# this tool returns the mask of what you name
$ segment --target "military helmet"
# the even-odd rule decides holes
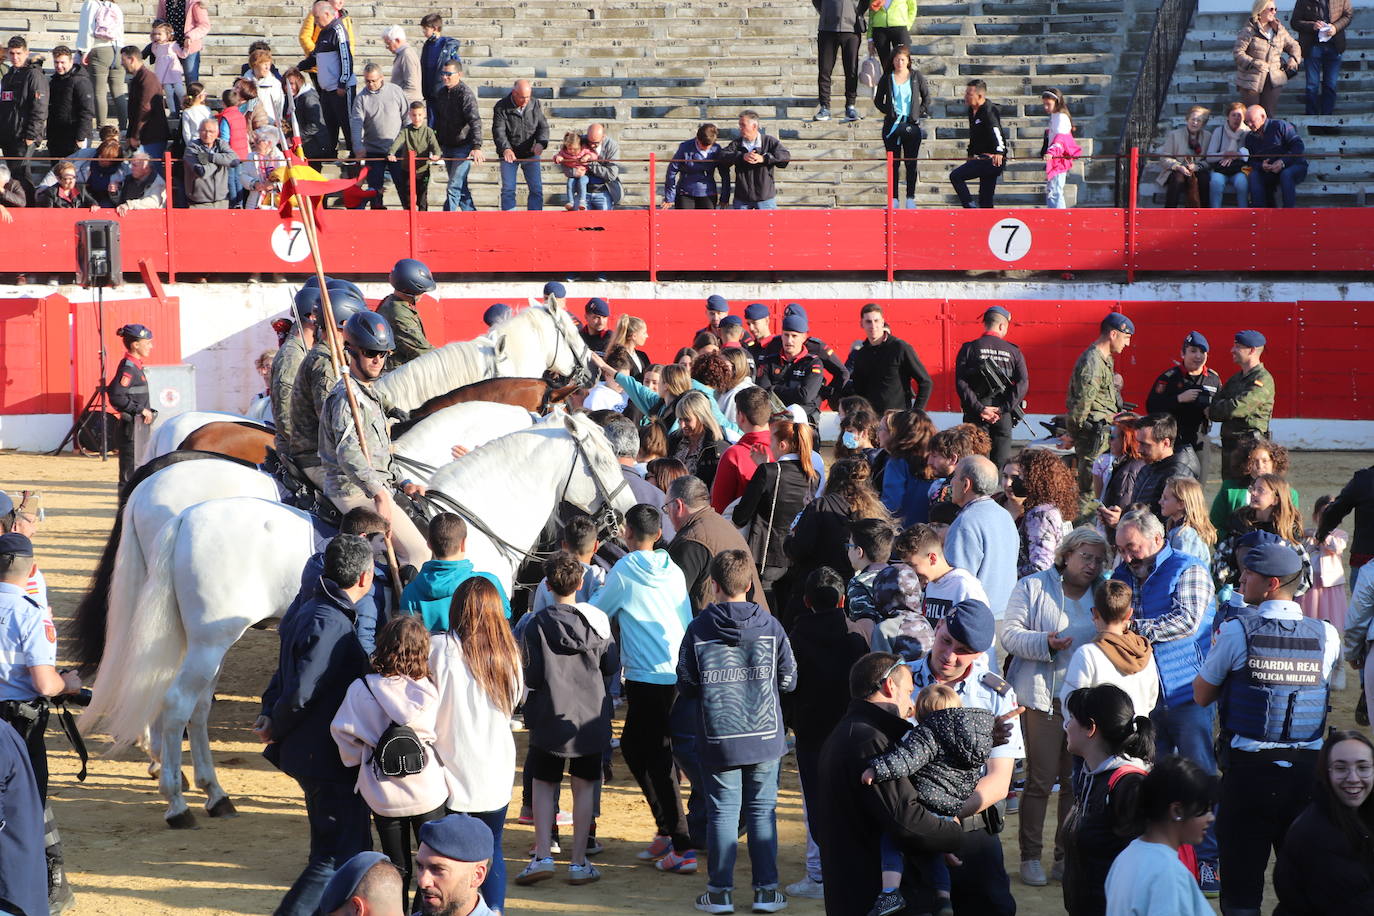
[[[348,287],[328,286],[330,303],[336,326],[344,324],[348,318],[357,313],[369,311],[367,304],[355,286],[349,283]],[[315,316],[317,324],[323,322],[323,299],[316,302]]]
[[[435,289],[436,283],[430,270],[424,263],[416,259],[404,258],[396,262],[389,275],[389,284],[397,291],[406,295],[417,296]]]
[[[344,324],[343,333],[345,342],[357,350],[372,351],[390,351],[394,349],[394,337],[391,327],[384,316],[368,311],[354,313]]]

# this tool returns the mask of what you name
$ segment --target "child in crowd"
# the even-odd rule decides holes
[[[151,43],[149,49],[152,57],[154,73],[162,84],[166,101],[173,116],[178,114],[184,101],[186,92],[185,79],[182,62],[183,52],[180,45],[173,40],[173,28],[163,21],[153,24],[150,34]]]
[[[223,106],[218,117],[218,136],[227,142],[229,147],[240,162],[248,159],[250,151],[248,135],[249,127],[247,118],[239,107],[240,97],[234,89],[224,91],[222,98]],[[246,194],[242,186],[237,167],[229,175],[229,207],[234,208],[242,207]]]
[[[1217,533],[1210,520],[1201,483],[1194,478],[1174,477],[1167,482],[1161,494],[1160,506],[1168,532],[1167,538],[1170,548],[1189,555],[1210,567],[1212,548],[1216,545]]]
[[[915,701],[916,726],[906,732],[891,751],[870,761],[871,767],[860,776],[865,784],[902,778],[913,778],[921,805],[944,818],[957,817],[965,801],[973,792],[992,749],[993,715],[988,709],[964,708],[958,692],[944,684],[930,684],[921,690]],[[901,851],[888,835],[881,838],[883,890],[870,912],[873,916],[890,916],[903,910],[907,903],[899,889],[902,879],[903,864]],[[931,878],[941,902],[938,914],[950,914],[950,876],[942,855],[933,855],[929,862]]]
[[[1098,632],[1094,640],[1079,647],[1070,661],[1059,696],[1062,704],[1067,706],[1069,695],[1078,689],[1113,683],[1132,700],[1136,716],[1148,716],[1157,702],[1159,690],[1159,676],[1149,641],[1129,629],[1133,612],[1130,586],[1121,581],[1107,580],[1098,583],[1093,592],[1092,618]]]
[[[1313,526],[1305,531],[1304,543],[1314,571],[1314,586],[1298,598],[1305,616],[1328,621],[1338,630],[1343,631],[1349,604],[1344,569],[1341,558],[1349,543],[1348,533],[1339,528],[1333,529],[1320,544],[1314,538],[1323,513],[1331,501],[1331,495],[1323,495],[1315,501],[1313,509]]]
[[[567,179],[567,197],[566,210],[587,210],[587,176],[586,165],[597,158],[595,152],[582,146],[581,135],[575,131],[567,131],[564,136],[560,150],[554,155],[554,161],[562,170]]]
[[[987,604],[986,593],[980,581],[971,572],[953,567],[945,556],[943,542],[943,526],[931,525],[916,525],[903,531],[894,544],[894,558],[909,565],[917,573],[924,585],[923,613],[933,628],[948,615],[951,608],[967,598],[974,598]]]
[[[579,514],[569,519],[564,526],[561,548],[578,559],[584,569],[583,580],[573,596],[573,603],[587,602],[601,587],[606,580],[606,570],[593,561],[600,546],[596,522],[587,515]],[[530,610],[539,611],[556,603],[547,578],[538,584]],[[517,637],[532,616],[526,613],[517,624]]]
[[[187,87],[185,101],[180,115],[181,133],[183,144],[188,144],[193,140],[197,138],[200,124],[211,117],[211,113],[206,103],[207,95],[204,85],[199,82],[192,82]]]
[[[624,413],[628,400],[625,390],[611,378],[602,378],[589,390],[583,402],[583,408],[589,412],[606,409]],[[624,348],[617,348],[606,354],[606,362],[618,373],[630,373],[632,366],[630,357]]]
[[[414,178],[417,208],[422,211],[428,211],[428,189],[431,163],[442,161],[442,151],[434,131],[429,125],[426,103],[418,100],[410,103],[408,111],[408,122],[402,129],[391,146],[387,159],[393,163],[406,163],[403,168],[392,170],[392,176],[404,209],[410,209],[408,152],[414,151],[415,155],[415,173]]]
[[[858,519],[851,524],[849,542],[846,546],[848,556],[853,572],[846,589],[849,617],[853,620],[865,619],[880,621],[873,588],[880,572],[887,567],[896,533],[892,525],[883,519]]]
[[[587,859],[588,843],[602,770],[602,754],[611,737],[612,704],[607,682],[619,667],[619,654],[605,615],[586,606],[574,606],[575,596],[584,581],[584,565],[568,551],[561,551],[545,563],[545,574],[554,604],[536,613],[520,639],[529,694],[523,709],[531,750],[526,762],[533,775],[533,809],[536,841],[532,860],[514,881],[524,886],[553,877],[556,867],[551,852],[557,794],[566,764],[572,782],[574,834],[567,882],[576,886],[598,881],[601,873]]]
[[[905,563],[897,562],[887,567],[879,573],[874,582],[874,596],[880,619],[870,636],[871,651],[897,654],[909,663],[922,662],[934,645],[934,629],[924,613],[924,589],[919,576],[914,569]]]
[[[1082,154],[1082,150],[1072,135],[1073,127],[1064,95],[1059,89],[1047,89],[1042,94],[1043,107],[1048,119],[1042,156],[1045,162],[1046,180],[1046,207],[1060,209],[1068,207],[1063,195],[1066,180],[1076,158]]]

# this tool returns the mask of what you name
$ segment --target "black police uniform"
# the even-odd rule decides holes
[[[144,409],[151,409],[148,381],[142,363],[130,354],[126,354],[117,366],[108,388],[110,406],[120,413],[120,440],[117,444],[119,452],[119,482],[121,489],[132,475],[135,469],[134,424],[141,421],[139,416]]]
[[[806,353],[817,358],[824,372],[829,375],[828,383],[823,381],[817,400],[824,398],[832,401],[832,407],[849,379],[849,371],[844,363],[826,343],[819,338],[808,336],[804,345]],[[769,357],[782,357],[782,342],[781,335],[774,335],[761,344],[761,352],[755,354],[755,364],[760,367],[760,374],[764,363]]]
[[[823,364],[820,356],[804,351],[794,361],[779,353],[765,355],[757,370],[757,382],[760,387],[772,392],[786,405],[798,404],[804,409],[810,423],[817,427],[819,421],[821,392],[824,385]]]
[[[1146,401],[1146,412],[1151,413],[1167,413],[1175,418],[1178,428],[1178,439],[1174,446],[1176,450],[1186,447],[1193,449],[1197,456],[1201,482],[1206,483],[1208,467],[1207,437],[1212,421],[1207,417],[1206,410],[1221,387],[1221,380],[1218,373],[1208,368],[1198,375],[1191,375],[1181,366],[1174,366],[1162,373],[1151,388]],[[1197,389],[1200,393],[1195,401],[1184,403],[1178,400],[1180,393]]]
[[[956,358],[956,385],[963,412],[963,420],[987,431],[992,442],[990,458],[999,469],[1009,460],[1015,423],[1012,408],[1020,409],[1029,388],[1028,371],[1024,357],[1018,346],[992,334],[985,334],[962,345]],[[995,407],[1001,409],[1001,417],[995,424],[982,419],[981,412],[984,407]],[[1011,387],[994,387],[993,377],[1010,379]]]
[[[595,353],[604,355],[612,335],[612,331],[608,328],[600,332],[592,332],[584,326],[580,329],[579,333],[586,346]]]

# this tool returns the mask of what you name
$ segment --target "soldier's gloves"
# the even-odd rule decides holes
[[[407,422],[410,418],[410,412],[401,408],[393,406],[387,412],[387,417],[400,422]]]

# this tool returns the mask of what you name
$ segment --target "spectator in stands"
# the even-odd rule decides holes
[[[1287,121],[1269,118],[1263,106],[1253,105],[1247,109],[1246,120],[1251,132],[1245,139],[1245,149],[1249,154],[1251,169],[1249,177],[1249,203],[1251,207],[1273,207],[1294,208],[1296,203],[1296,186],[1307,177],[1308,165],[1304,156],[1305,146],[1295,127]],[[1281,194],[1281,199],[1275,200],[1275,190]]]
[[[887,325],[882,307],[876,303],[868,303],[861,308],[860,323],[866,338],[855,343],[846,361],[850,374],[843,393],[862,396],[878,413],[914,407],[924,410],[929,400],[933,386],[929,374],[911,344],[894,336]],[[913,385],[915,389],[914,402],[912,392]]]
[[[154,158],[161,158],[170,137],[170,132],[166,116],[166,103],[162,85],[153,70],[145,65],[138,49],[131,44],[121,49],[121,63],[129,77],[127,145],[130,151],[142,148]]]
[[[54,73],[49,83],[47,134],[48,155],[59,158],[67,157],[80,148],[84,148],[93,136],[94,97],[85,68],[74,62],[71,48],[59,46],[52,51]]]
[[[301,43],[308,56],[298,67],[303,71],[318,68],[318,83],[325,127],[325,142],[331,150],[338,150],[338,139],[341,133],[345,143],[351,144],[353,140],[350,118],[356,81],[353,71],[353,39],[350,19],[341,17],[332,0],[317,0],[312,8],[313,23],[308,18],[301,32]]]
[[[426,104],[422,101],[412,101],[409,106],[407,124],[397,136],[388,155],[389,170],[400,197],[403,209],[410,209],[410,168],[409,155],[412,151],[415,155],[414,180],[418,210],[428,211],[428,191],[431,163],[440,161],[442,152],[434,131],[428,124]]]
[[[777,209],[774,167],[786,168],[791,156],[777,138],[764,133],[760,127],[758,113],[747,109],[738,116],[739,136],[724,149],[721,156],[722,164],[735,169],[734,209]]]
[[[88,72],[94,92],[96,126],[105,124],[108,115],[115,118],[122,133],[127,125],[127,90],[120,64],[119,49],[124,45],[124,15],[118,4],[112,0],[84,0],[81,9],[76,38],[76,49]],[[113,98],[114,110],[110,112],[109,103]]]
[[[1251,15],[1238,34],[1233,49],[1237,69],[1235,83],[1246,106],[1261,105],[1270,116],[1275,114],[1280,91],[1290,77],[1296,74],[1302,63],[1302,49],[1278,20],[1276,0],[1255,0]],[[1284,63],[1284,54],[1288,54],[1288,63]]]
[[[1175,128],[1166,135],[1160,154],[1158,184],[1165,189],[1165,207],[1177,208],[1181,197],[1187,207],[1202,207],[1201,193],[1204,187],[1208,188],[1206,151],[1209,142],[1204,128],[1211,114],[1207,108],[1195,105],[1189,109],[1184,126]]]
[[[177,52],[186,83],[199,81],[200,57],[204,42],[210,31],[210,16],[201,0],[159,0],[154,16],[154,21],[163,21],[171,27],[173,40],[179,47]]]
[[[287,162],[280,151],[285,142],[279,128],[268,126],[254,130],[249,158],[239,164],[240,184],[248,194],[245,209],[275,209],[278,205],[277,185],[272,176],[273,171],[286,166]]]
[[[321,96],[299,68],[293,66],[284,73],[284,81],[291,93],[291,107],[294,120],[294,134],[299,139],[306,158],[315,163],[333,157],[336,151],[327,135]]]
[[[63,160],[54,167],[57,177],[57,184],[43,189],[37,196],[37,206],[48,208],[99,210],[99,204],[87,191],[85,187],[77,183],[76,168],[71,162]]]
[[[90,164],[84,175],[78,173],[78,180],[88,191],[96,202],[103,206],[113,206],[121,184],[129,173],[128,167],[125,163],[120,143],[116,140],[103,142],[98,149],[95,161]]]
[[[540,102],[534,96],[530,80],[522,79],[516,81],[510,94],[494,105],[492,131],[496,149],[501,158],[501,210],[515,209],[517,174],[523,172],[527,188],[527,209],[543,210],[543,195],[540,157],[548,145],[549,127]]]
[[[212,117],[207,102],[205,86],[199,82],[188,84],[186,100],[179,119],[181,148],[192,139],[197,136],[200,123]]]
[[[892,186],[895,193],[898,188],[898,180],[904,168],[906,173],[905,196],[907,209],[914,209],[917,180],[917,162],[921,143],[924,137],[923,122],[929,113],[930,94],[927,82],[922,74],[911,67],[910,50],[900,45],[885,64],[890,68],[879,81],[874,98],[875,107],[884,114],[882,133],[884,149],[893,154]],[[899,200],[893,197],[892,208],[899,208]]]
[[[113,141],[116,147],[122,148],[118,126],[113,125],[104,125],[97,129],[98,142],[85,148],[76,151],[67,159],[77,167],[78,182],[85,184],[91,166],[97,162],[100,146]],[[55,172],[51,167],[39,184],[39,188],[53,186],[57,181]]]
[[[401,88],[409,102],[413,102],[423,100],[420,59],[414,48],[408,44],[403,27],[397,25],[391,25],[383,32],[383,40],[385,48],[394,55],[390,81]]]
[[[896,50],[900,47],[911,47],[910,31],[917,13],[917,0],[892,0],[876,9],[872,9],[868,17],[868,36],[871,48],[886,70],[891,67]]]
[[[592,123],[582,138],[582,147],[591,151],[595,157],[587,166],[587,203],[590,210],[612,210],[621,201],[622,191],[620,178],[619,151],[618,142],[607,134],[603,124]]]
[[[1234,189],[1237,200],[1236,206],[1242,208],[1247,207],[1248,195],[1248,177],[1243,170],[1248,157],[1243,148],[1244,140],[1250,129],[1245,125],[1245,105],[1237,100],[1227,106],[1226,121],[1213,131],[1207,150],[1207,162],[1210,167],[1210,208],[1221,208],[1227,185]]]
[[[44,140],[48,115],[48,81],[41,67],[31,63],[26,38],[16,35],[8,39],[6,57],[9,69],[0,78],[0,146],[13,174],[30,195],[33,188],[29,171],[30,158]]]
[[[183,161],[183,184],[187,205],[192,208],[228,208],[230,195],[229,174],[237,170],[239,159],[225,140],[217,136],[217,126],[211,119],[202,123],[196,140],[187,145]]]
[[[166,200],[166,184],[163,176],[145,151],[137,151],[129,159],[130,174],[120,186],[116,204],[116,212],[120,217],[132,210],[165,208]]]
[[[13,178],[7,164],[0,162],[0,203],[7,207],[25,208],[28,204],[26,194],[24,189],[17,180]],[[10,222],[7,218],[4,222]]]
[[[1068,175],[1072,168],[1074,160],[1083,152],[1073,137],[1073,126],[1065,97],[1059,89],[1046,89],[1041,95],[1043,107],[1048,119],[1042,155],[1046,165],[1046,208],[1065,209],[1064,189]]]
[[[248,120],[239,105],[241,98],[236,88],[225,91],[222,97],[223,105],[217,120],[219,138],[225,140],[237,159],[241,162],[246,160],[250,154],[249,137],[250,128]],[[245,195],[242,190],[238,172],[235,168],[229,175],[229,207],[241,209]],[[236,81],[235,87],[242,81]]]
[[[246,127],[249,132],[260,126],[265,126],[270,120],[267,115],[266,106],[260,104],[256,83],[250,78],[240,77],[234,81],[232,90],[238,110],[244,115]],[[244,154],[239,158],[247,158]]]
[[[587,167],[594,157],[594,153],[584,148],[581,135],[574,131],[567,131],[564,136],[560,149],[554,154],[553,161],[560,169],[566,178],[566,198],[565,210],[586,210],[587,180]]]
[[[986,99],[987,85],[982,79],[973,79],[966,85],[964,97],[968,109],[969,137],[967,156],[968,160],[950,173],[950,181],[964,208],[978,208],[987,209],[993,207],[997,182],[1003,171],[1005,154],[1007,149],[997,106]],[[966,183],[976,178],[979,182],[979,200],[975,205]]]
[[[1333,113],[1342,58],[1346,45],[1345,30],[1353,16],[1350,0],[1297,0],[1289,22],[1298,33],[1298,41],[1306,70],[1305,113],[1309,115],[1329,115]]]
[[[408,104],[405,94],[399,86],[385,81],[380,66],[370,62],[364,69],[364,87],[357,95],[353,104],[353,119],[357,133],[353,145],[354,153],[360,164],[366,163],[367,187],[376,192],[371,205],[375,209],[385,209],[383,198],[385,179],[388,168],[386,158],[408,118]]]
[[[284,88],[281,80],[274,72],[274,57],[269,49],[256,49],[249,56],[249,70],[245,75],[246,81],[251,81],[256,90],[260,108],[267,112],[271,124],[278,125],[282,124],[286,115],[286,100]]]
[[[461,61],[455,57],[442,63],[440,86],[435,90],[432,114],[433,124],[448,170],[448,186],[444,209],[449,212],[459,210],[476,210],[468,184],[468,176],[471,166],[482,162],[482,124],[476,97],[473,91],[462,82],[463,73]],[[426,55],[431,46],[427,40]]]
[[[837,54],[840,58],[844,75],[845,109],[844,121],[851,122],[861,119],[856,107],[860,40],[866,24],[862,5],[849,0],[811,0],[819,15],[817,42],[818,48],[818,107],[814,120],[827,121],[831,118],[830,107],[832,76]]]
[[[430,104],[431,126],[437,114],[433,103],[443,84],[441,76],[443,66],[451,61],[459,65],[458,73],[462,73],[458,39],[442,36],[443,20],[439,12],[432,12],[422,17],[420,23],[425,40],[420,53],[421,88],[424,99]]]
[[[312,55],[316,53],[320,36],[326,27],[320,24],[316,8],[312,5],[305,17],[298,35],[300,45],[305,55]],[[334,18],[341,21],[346,31],[349,47],[356,47],[356,40],[351,18],[345,8],[345,0],[324,0],[334,12]]]
[[[678,209],[709,209],[729,207],[731,184],[729,168],[721,163],[722,147],[717,143],[718,129],[712,122],[699,125],[695,137],[679,145],[668,166],[665,180],[663,208],[674,207]],[[720,176],[719,184],[716,179],[717,171]]]
[[[154,24],[150,32],[150,43],[145,53],[145,60],[150,58],[153,71],[162,85],[164,97],[173,116],[177,116],[184,101],[186,81],[179,54],[180,48],[173,39],[172,27],[164,22]]]

